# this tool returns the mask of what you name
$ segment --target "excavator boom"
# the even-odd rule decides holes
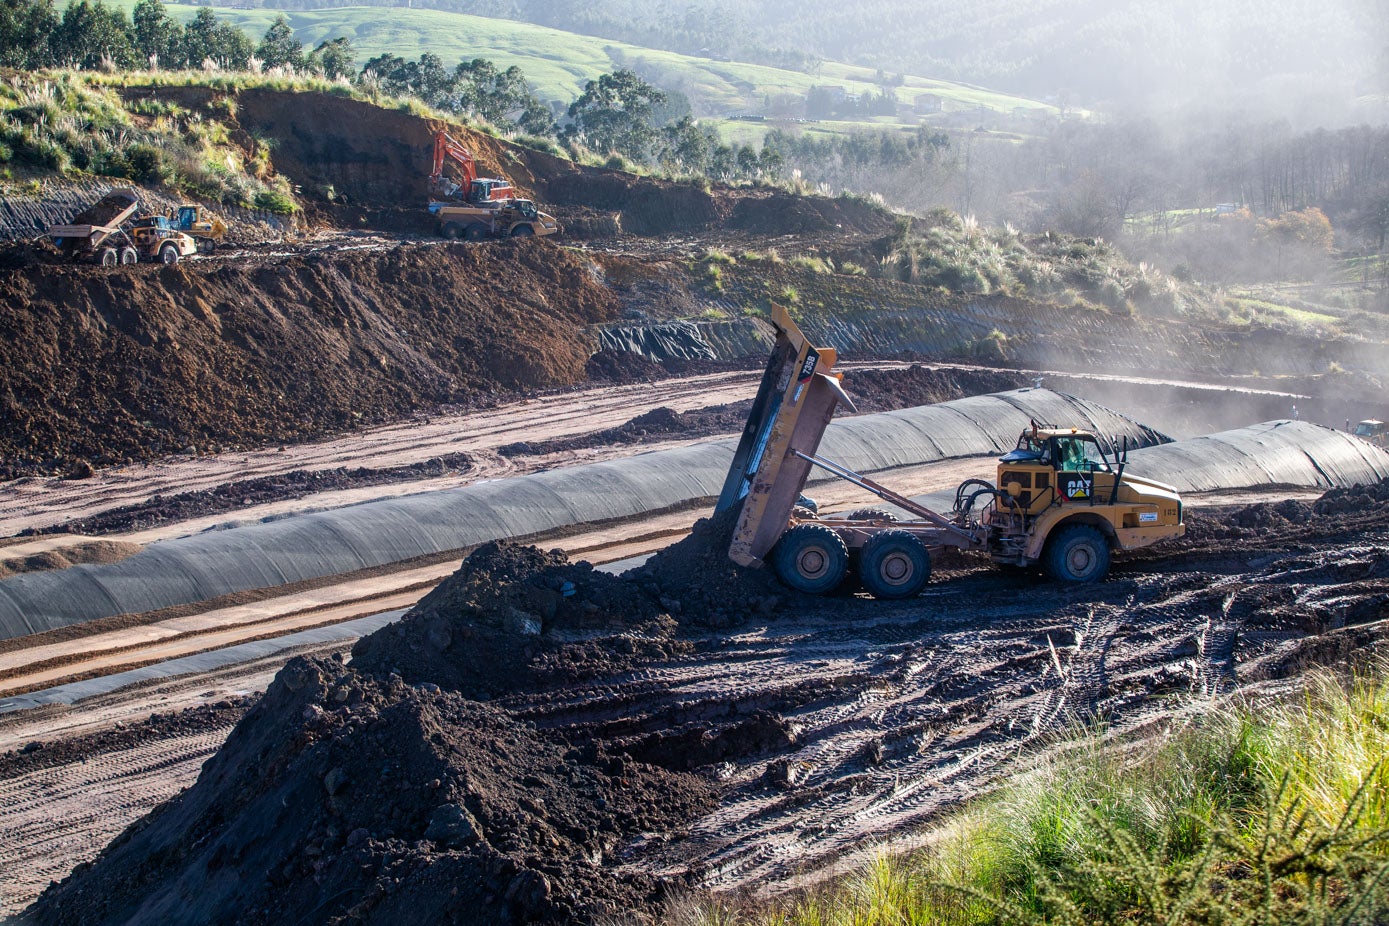
[[[469,150],[446,132],[439,130],[435,136],[431,174],[429,178],[431,190],[443,190],[447,185],[443,174],[446,161],[451,161],[461,174],[456,188],[462,190],[467,200],[471,202],[503,201],[514,198],[515,190],[508,180],[497,178],[478,178],[476,163]]]

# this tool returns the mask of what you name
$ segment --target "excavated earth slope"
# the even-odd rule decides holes
[[[582,328],[612,316],[616,301],[594,278],[582,258],[542,241],[502,242],[485,249],[459,244],[300,256],[288,260],[125,268],[59,267],[36,263],[0,272],[0,458],[11,475],[36,467],[54,469],[81,459],[101,464],[207,447],[272,444],[398,417],[426,405],[483,399],[491,391],[566,385],[582,380],[592,348]]]
[[[27,923],[134,923],[172,917],[232,923],[588,923],[621,911],[654,914],[671,891],[776,884],[929,822],[1012,769],[1017,755],[1041,752],[1068,723],[1104,720],[1117,732],[1140,730],[1188,702],[1319,664],[1342,665],[1376,651],[1389,613],[1389,493],[1388,483],[1332,491],[1314,504],[1287,502],[1191,513],[1187,538],[1120,557],[1110,581],[1069,589],[971,563],[956,563],[916,601],[888,603],[852,596],[816,600],[792,595],[721,560],[728,523],[708,523],[638,574],[616,579],[531,548],[492,544],[481,549],[401,622],[359,642],[351,663],[299,660],[288,665],[189,790],[131,828],[95,861],[48,891],[20,918]]]

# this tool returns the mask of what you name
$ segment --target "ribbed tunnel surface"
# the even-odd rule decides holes
[[[526,536],[568,525],[629,517],[718,494],[735,444],[725,440],[617,460],[352,506],[157,543],[120,563],[18,575],[0,583],[0,638],[10,638],[113,615],[149,611],[245,591],[337,575],[476,545],[497,538]],[[1044,389],[1025,389],[833,422],[821,447],[825,455],[864,473],[958,456],[993,454],[1010,447],[1030,420],[1075,423],[1104,434],[1123,435],[1144,446],[1167,438],[1105,407]]]
[[[139,613],[249,590],[342,574],[507,537],[525,536],[568,525],[637,515],[718,494],[733,450],[732,439],[601,463],[370,503],[157,543],[121,563],[15,576],[0,583],[0,638],[8,638],[122,613]],[[1185,490],[1277,484],[1325,486],[1372,482],[1389,475],[1389,456],[1340,432],[1296,422],[1261,425],[1183,443],[1155,446],[1164,437],[1108,409],[1047,390],[1031,389],[965,399],[938,405],[835,421],[822,444],[822,454],[856,470],[870,472],[958,456],[991,455],[1011,448],[1028,422],[1071,423],[1148,448],[1133,451],[1132,471],[1175,482]]]

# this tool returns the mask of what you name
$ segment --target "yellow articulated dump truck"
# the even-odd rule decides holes
[[[930,578],[932,554],[950,548],[978,553],[1004,564],[1042,567],[1059,582],[1094,582],[1108,573],[1111,551],[1132,549],[1185,534],[1181,499],[1174,487],[1126,474],[1127,447],[1107,453],[1096,434],[1082,429],[1033,423],[998,463],[996,483],[970,479],[957,488],[953,512],[940,514],[816,453],[838,402],[852,405],[834,368],[838,358],[833,348],[814,348],[780,307],[772,314],[777,340],[715,510],[724,511],[742,505],[728,554],[745,567],[769,563],[787,586],[809,593],[825,594],[839,587],[854,568],[864,588],[879,599],[916,596]],[[864,512],[842,518],[825,518],[797,504],[813,466],[820,468],[909,513],[904,521],[882,512]]]

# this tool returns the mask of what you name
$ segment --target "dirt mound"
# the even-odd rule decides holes
[[[729,228],[761,235],[815,235],[833,231],[866,234],[885,234],[892,229],[892,216],[886,209],[859,198],[846,196],[833,199],[814,196],[800,196],[781,191],[775,191],[763,196],[750,195],[739,197],[733,207],[727,223]]]
[[[205,769],[196,785],[117,839],[94,864],[47,891],[22,919],[33,924],[106,923],[157,920],[246,924],[293,923],[569,923],[654,904],[664,887],[651,876],[619,872],[622,846],[640,833],[669,831],[712,804],[711,788],[695,777],[605,753],[600,744],[569,744],[493,708],[432,687],[410,688],[397,677],[377,679],[328,660],[291,661]]]
[[[616,383],[627,383],[653,380],[663,378],[668,375],[662,366],[634,351],[601,350],[589,359],[585,370],[587,378],[592,381],[604,381]]]
[[[454,574],[423,598],[402,621],[360,640],[353,650],[353,666],[366,672],[399,674],[412,684],[432,683],[484,701],[516,692],[554,689],[629,664],[635,659],[680,649],[670,638],[675,625],[642,590],[619,578],[595,570],[588,563],[570,563],[562,553],[502,542],[486,544],[472,553]]]
[[[58,549],[29,554],[19,557],[6,557],[0,547],[0,579],[16,574],[69,568],[80,564],[107,564],[116,562],[134,555],[143,549],[139,544],[110,541],[90,541]]]
[[[738,514],[737,508],[697,521],[688,537],[656,554],[632,575],[632,579],[643,587],[684,624],[721,628],[732,627],[749,619],[771,617],[793,593],[779,583],[769,569],[750,569],[739,566],[729,559],[728,551]]]
[[[618,213],[620,227],[625,232],[638,235],[661,235],[706,228],[722,219],[723,213],[717,198],[697,183],[679,183],[635,176],[614,171],[589,170],[560,174],[549,179],[543,186],[544,201],[558,206],[577,206]]]
[[[1031,377],[1013,372],[935,368],[915,364],[905,369],[871,370],[851,370],[844,378],[844,387],[853,400],[858,413],[871,413],[939,403],[968,396],[1012,390],[1030,384]],[[841,413],[847,413],[847,409],[841,407]]]
[[[236,263],[110,268],[38,265],[0,273],[0,477],[63,469],[78,459],[106,465],[186,450],[298,440],[400,416],[423,407],[487,399],[493,391],[573,384],[583,379],[591,348],[582,327],[612,317],[614,300],[577,257],[544,241],[395,248],[383,251],[306,255],[271,264]]]
[[[582,449],[648,443],[676,437],[693,438],[738,432],[745,422],[752,400],[680,412],[664,407],[651,410],[617,427],[570,438],[539,442],[519,442],[502,446],[496,451],[502,456],[544,454]]]

